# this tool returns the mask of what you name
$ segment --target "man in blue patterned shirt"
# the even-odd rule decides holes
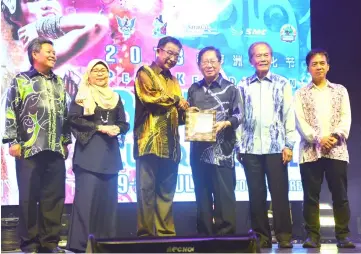
[[[287,79],[283,77],[270,72],[270,68],[272,57],[272,48],[266,42],[256,42],[251,45],[248,51],[249,60],[256,70],[255,74],[241,81],[239,88],[244,103],[245,115],[244,120],[237,132],[239,153],[237,157],[244,168],[248,186],[251,216],[251,226],[260,238],[261,246],[266,248],[271,247],[271,235],[267,212],[267,195],[266,176],[272,200],[274,228],[276,237],[280,248],[292,248],[291,239],[291,223],[288,194],[288,177],[287,164],[292,160],[292,151],[295,141],[295,118],[292,103],[292,89]]]
[[[222,235],[235,233],[235,185],[236,181],[235,176],[234,149],[236,142],[236,135],[235,131],[241,122],[242,114],[239,92],[237,88],[230,82],[224,79],[220,73],[221,63],[221,54],[219,50],[213,47],[206,47],[201,50],[198,55],[198,65],[204,77],[201,81],[193,84],[188,91],[188,101],[191,107],[190,110],[216,110],[216,124],[212,127],[217,131],[216,142],[191,142],[190,161],[195,189],[197,208],[197,230],[199,234],[206,235]],[[215,222],[213,226],[213,218]],[[213,203],[215,206],[213,210]]]
[[[52,42],[41,38],[37,38],[30,42],[28,49],[29,60],[32,66],[29,71],[18,74],[13,80],[8,90],[6,108],[6,127],[2,143],[10,143],[9,153],[16,158],[16,170],[19,193],[19,232],[21,243],[20,247],[23,252],[65,252],[58,246],[65,195],[65,161],[67,154],[67,145],[71,143],[71,135],[66,123],[67,112],[65,87],[61,78],[55,75],[52,71],[56,61],[56,57]],[[37,210],[39,210],[39,218],[37,214]]]

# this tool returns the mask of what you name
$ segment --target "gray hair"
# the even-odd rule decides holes
[[[49,44],[53,46],[53,42],[51,40],[40,37],[32,40],[29,44],[27,51],[29,60],[31,65],[33,66],[34,60],[32,54],[34,52],[40,52],[41,48],[43,44]]]
[[[264,45],[268,47],[270,49],[271,55],[273,55],[273,51],[271,46],[266,42],[253,42],[255,43],[251,44],[248,50],[248,54],[249,60],[250,62],[252,58],[254,53],[253,52],[254,48],[259,45]]]

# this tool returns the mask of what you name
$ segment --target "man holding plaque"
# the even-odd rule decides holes
[[[182,46],[180,42],[175,38],[167,36],[159,40],[156,52],[156,60],[149,66],[145,65],[138,70],[135,82],[135,97],[136,101],[134,131],[134,157],[136,161],[137,214],[137,236],[172,236],[176,235],[172,211],[173,199],[175,192],[181,152],[180,148],[178,126],[182,120],[185,111],[188,107],[188,103],[181,95],[181,88],[176,78],[171,74],[170,69],[176,65]]]
[[[279,248],[292,248],[291,238],[292,230],[288,194],[288,177],[287,164],[292,160],[292,151],[295,141],[295,116],[292,107],[292,89],[287,79],[283,77],[270,72],[270,67],[272,60],[272,49],[268,43],[262,42],[254,42],[248,50],[249,60],[256,70],[254,74],[242,81],[239,87],[241,96],[244,102],[245,116],[237,135],[239,139],[239,153],[237,157],[244,168],[249,194],[251,218],[251,226],[260,239],[261,248],[272,248],[271,233],[267,213],[267,195],[266,176],[272,200],[274,228],[276,237],[279,243]]]
[[[236,135],[235,131],[238,127],[242,118],[242,113],[239,92],[235,86],[230,82],[224,79],[220,73],[221,65],[221,54],[219,50],[213,47],[206,47],[201,50],[198,55],[198,65],[200,70],[204,77],[201,81],[192,84],[188,91],[188,101],[191,107],[187,112],[187,121],[195,112],[199,112],[200,123],[204,126],[202,131],[198,124],[191,127],[186,126],[186,132],[197,133],[204,134],[204,140],[196,138],[192,140],[192,136],[187,138],[191,141],[190,161],[195,189],[197,208],[197,230],[200,235],[223,235],[235,233],[235,188],[236,181],[235,177],[234,146],[236,143]],[[214,121],[209,120],[207,115],[214,111]],[[207,129],[215,134],[208,137]],[[188,130],[193,127],[200,130]],[[215,141],[212,137],[216,136]]]

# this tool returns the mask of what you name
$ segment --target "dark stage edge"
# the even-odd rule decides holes
[[[278,249],[277,244],[273,244],[273,245],[272,249],[261,249],[261,253],[325,253],[329,254],[346,253],[361,253],[361,244],[356,244],[356,248],[354,249],[338,249],[336,245],[337,244],[322,244],[321,248],[319,249],[306,249],[302,248],[302,244],[294,244],[294,248],[292,249]],[[23,253],[19,250],[15,250],[17,251],[2,251],[2,253]],[[67,250],[66,249],[66,253],[74,253]]]

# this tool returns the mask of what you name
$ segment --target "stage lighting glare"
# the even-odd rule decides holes
[[[320,223],[321,227],[331,227],[335,226],[335,224],[334,217],[332,216],[320,216]]]
[[[331,205],[326,203],[320,203],[319,205],[319,209],[322,210],[332,210],[333,209]]]

